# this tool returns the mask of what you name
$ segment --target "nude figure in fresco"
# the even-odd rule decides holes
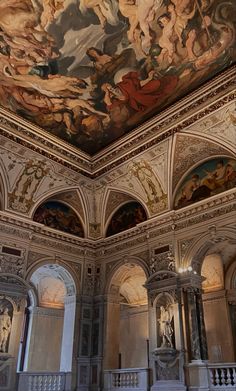
[[[174,5],[176,16],[176,18],[174,26],[174,30],[178,37],[179,41],[183,47],[183,39],[182,34],[187,25],[189,20],[193,18],[196,11],[196,2],[191,0],[171,0]]]
[[[159,22],[162,28],[162,34],[160,38],[159,39],[158,43],[162,50],[159,57],[159,61],[162,62],[165,56],[166,55],[167,55],[167,59],[169,64],[171,64],[173,60],[173,55],[175,51],[175,45],[173,42],[173,36],[174,28],[176,21],[176,15],[175,8],[171,3],[168,7],[168,9],[169,15],[165,14],[159,17]]]

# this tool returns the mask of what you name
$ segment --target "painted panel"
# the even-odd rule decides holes
[[[45,129],[49,132],[89,153],[93,154],[128,132],[159,111],[198,86],[231,64],[235,60],[233,15],[235,14],[235,0],[222,1],[218,0],[140,0],[5,0],[0,6],[0,101],[2,105]]]
[[[174,207],[177,209],[186,206],[214,195],[230,189],[236,186],[236,161],[232,159],[228,158],[219,158],[215,159],[212,159],[202,164],[193,170],[191,172],[185,179],[181,185],[179,189],[175,198]]]
[[[131,202],[122,206],[116,211],[112,217],[108,227],[106,236],[110,236],[128,229],[131,228],[147,219],[146,213],[143,207],[137,202]]]
[[[35,212],[33,220],[39,223],[44,224],[49,227],[62,231],[78,236],[83,237],[84,235],[83,228],[81,223],[78,217],[74,211],[68,206],[62,203],[55,201],[48,201],[41,205]]]

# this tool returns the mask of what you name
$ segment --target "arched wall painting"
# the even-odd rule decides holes
[[[68,206],[60,202],[56,201],[48,201],[43,204],[39,206],[34,215],[33,220],[37,222],[58,230],[71,234],[81,237],[84,237],[84,231],[81,223],[79,218],[73,210]]]
[[[5,0],[0,2],[0,103],[4,106],[90,154],[97,152],[171,103],[192,90],[235,61],[234,35],[235,27],[233,20],[236,10],[235,0],[143,0],[139,1],[115,0],[58,0],[54,1],[38,0]]]
[[[112,217],[108,227],[107,229],[106,236],[111,236],[118,233],[133,227],[142,222],[147,220],[147,216],[145,211],[141,204],[137,202],[130,202],[122,206],[116,211]]]
[[[175,198],[174,207],[179,208],[186,206],[214,195],[230,189],[236,186],[236,160],[228,158],[215,158],[217,159],[212,159],[202,164],[193,170],[191,172],[184,180],[179,189]]]

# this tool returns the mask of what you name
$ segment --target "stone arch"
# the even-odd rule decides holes
[[[227,228],[218,228],[217,230],[215,225],[213,225],[208,227],[208,232],[202,235],[195,240],[191,245],[187,251],[185,255],[178,266],[185,269],[190,266],[194,269],[193,270],[200,274],[203,262],[205,257],[209,251],[216,243],[220,243],[224,244],[227,240],[232,246],[235,242],[235,234],[233,229]]]
[[[107,279],[106,290],[106,315],[104,325],[105,330],[104,334],[105,338],[104,364],[104,368],[118,368],[118,364],[123,368],[142,367],[147,365],[147,342],[149,329],[148,328],[148,307],[147,292],[144,286],[148,273],[143,261],[135,257],[128,257],[122,262],[118,262],[110,272]]]
[[[65,262],[56,260],[51,258],[44,258],[39,261],[30,267],[27,272],[27,281],[34,285],[37,292],[38,305],[30,309],[31,310],[27,340],[27,350],[24,369],[32,371],[52,371],[71,372],[73,363],[73,345],[75,328],[77,287],[79,287],[79,281],[75,279],[75,275]],[[41,362],[38,361],[38,352],[44,352],[44,357],[41,353]],[[34,337],[35,333],[39,335],[38,341]],[[45,316],[47,320],[45,328]]]
[[[139,266],[143,271],[145,274],[147,280],[149,276],[149,271],[148,266],[144,260],[142,258],[134,256],[124,255],[123,259],[117,262],[109,271],[106,277],[106,282],[104,291],[105,295],[109,293],[111,283],[113,278],[119,271],[119,269],[126,265],[133,264]],[[119,274],[116,275],[119,276]]]
[[[69,274],[73,280],[75,285],[75,291],[74,293],[78,294],[80,291],[80,283],[78,275],[75,272],[70,265],[61,259],[49,257],[45,257],[40,259],[34,263],[27,269],[26,274],[26,279],[29,283],[31,277],[36,270],[45,265],[58,265],[65,269]]]
[[[225,279],[225,289],[230,290],[235,290],[236,288],[236,256],[235,258],[231,264],[226,272]]]

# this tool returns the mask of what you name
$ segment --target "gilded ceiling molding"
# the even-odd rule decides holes
[[[236,98],[236,94],[233,90],[235,86],[235,74],[236,66],[233,66],[190,94],[139,127],[134,130],[120,141],[115,142],[111,147],[105,148],[102,152],[90,157],[69,144],[49,134],[39,127],[34,125],[28,121],[22,119],[8,110],[0,108],[0,127],[2,135],[40,154],[73,170],[93,179],[99,176],[154,145],[189,126],[198,120],[217,110]]]

